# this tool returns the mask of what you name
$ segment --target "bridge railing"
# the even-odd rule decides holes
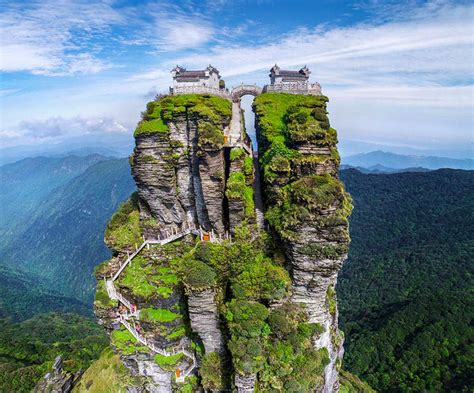
[[[170,88],[170,95],[187,94],[211,94],[223,97],[224,98],[230,99],[231,95],[229,91],[225,89],[221,89],[213,88],[205,86],[175,86]]]
[[[262,92],[287,92],[295,94],[304,94],[317,95],[321,95],[321,87],[319,83],[300,83],[297,82],[293,83],[282,83],[271,85],[265,85]]]
[[[239,86],[235,86],[237,87],[232,88],[231,93],[232,97],[234,100],[239,98],[244,95],[248,94],[256,96],[262,93],[262,89],[261,87],[256,85],[257,84],[251,85],[246,85],[242,84]]]

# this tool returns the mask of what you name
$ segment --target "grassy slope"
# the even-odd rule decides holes
[[[119,355],[115,355],[109,347],[103,351],[100,358],[93,363],[85,372],[78,383],[73,390],[74,393],[81,393],[85,392],[96,393],[123,393],[127,392],[126,386],[133,383],[134,379],[130,374],[121,361]]]

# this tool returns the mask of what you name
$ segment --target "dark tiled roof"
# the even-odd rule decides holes
[[[306,79],[307,77],[306,75],[298,71],[282,70],[280,70],[279,75],[279,76],[284,78],[287,77],[289,78],[304,79],[302,78]]]
[[[206,76],[205,70],[192,70],[188,71],[182,71],[177,74],[178,76],[183,77],[190,77],[195,78],[202,77]]]
[[[203,78],[195,77],[185,77],[177,76],[176,79],[177,82],[198,82]]]
[[[282,80],[284,82],[289,82],[293,81],[298,82],[305,81],[308,79],[304,76],[301,76],[297,77],[283,77]]]

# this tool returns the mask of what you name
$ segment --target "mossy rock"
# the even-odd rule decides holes
[[[140,225],[140,215],[138,205],[138,196],[135,192],[131,198],[120,206],[117,212],[113,215],[106,228],[105,237],[106,242],[109,247],[116,250],[131,248],[142,243],[142,231]]]
[[[196,120],[202,120],[216,126],[220,126],[230,123],[231,113],[231,102],[221,97],[205,94],[185,94],[173,96],[164,96],[158,101],[154,101],[147,104],[147,109],[142,115],[143,119],[139,123],[135,131],[135,137],[146,135],[154,135],[159,134],[168,135],[169,131],[168,122],[175,120],[182,120],[187,118],[192,118]]]
[[[99,309],[108,309],[119,306],[118,305],[118,301],[116,300],[112,300],[109,296],[106,287],[105,281],[103,280],[98,280],[96,288],[95,298],[94,303],[94,307],[98,308]]]

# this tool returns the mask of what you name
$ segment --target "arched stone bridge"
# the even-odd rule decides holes
[[[251,85],[246,85],[242,84],[233,88],[231,91],[232,100],[237,103],[241,98],[242,96],[247,95],[251,95],[256,96],[262,93],[262,88],[256,85],[257,84]]]

